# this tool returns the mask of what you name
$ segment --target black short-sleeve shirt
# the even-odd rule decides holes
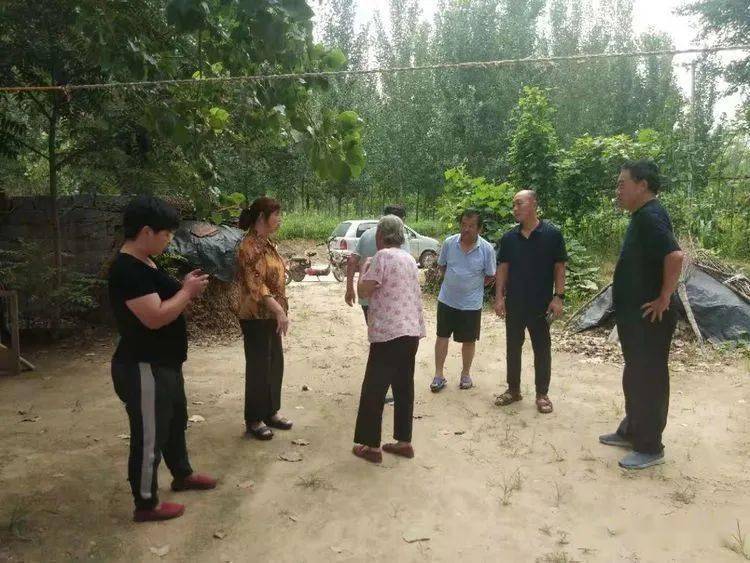
[[[131,255],[119,252],[110,269],[108,279],[109,297],[120,336],[120,341],[113,357],[115,361],[126,363],[150,363],[178,367],[187,359],[187,334],[185,317],[181,315],[166,326],[154,330],[146,327],[132,312],[126,305],[127,301],[157,292],[162,301],[172,298],[181,288],[181,284],[162,270],[153,268]]]
[[[529,315],[543,314],[552,299],[554,287],[554,265],[568,260],[564,239],[559,229],[547,221],[540,221],[538,226],[531,232],[529,238],[523,236],[520,225],[505,233],[498,244],[497,264],[508,263],[508,279],[506,287],[506,306],[509,311]]]
[[[664,258],[672,252],[681,250],[674,236],[671,221],[667,212],[658,200],[652,199],[632,214],[614,274],[613,289],[613,297],[617,317],[623,319],[629,316],[639,320],[641,306],[657,298],[662,290],[663,278]]]

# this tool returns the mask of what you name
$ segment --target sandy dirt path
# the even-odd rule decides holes
[[[494,316],[486,313],[474,370],[475,389],[458,391],[459,349],[452,344],[448,364],[451,386],[436,396],[427,390],[433,367],[434,302],[425,303],[429,337],[422,341],[418,355],[414,443],[417,455],[413,461],[386,456],[381,467],[367,464],[350,453],[358,397],[367,354],[366,333],[360,309],[343,305],[343,284],[311,281],[290,286],[292,329],[287,340],[282,412],[295,420],[295,428],[265,443],[243,438],[242,408],[244,359],[239,338],[225,345],[193,346],[185,368],[190,412],[206,419],[189,427],[188,438],[194,468],[220,476],[220,488],[211,492],[172,494],[166,467],[160,469],[162,498],[186,503],[186,515],[176,521],[136,525],[131,522],[131,502],[126,478],[127,420],[108,377],[111,338],[36,353],[37,372],[0,380],[0,561],[279,561],[739,561],[743,558],[724,547],[739,523],[750,532],[750,437],[748,419],[750,392],[747,362],[674,371],[670,420],[665,436],[667,464],[641,472],[627,473],[616,466],[624,451],[599,445],[596,435],[613,430],[622,414],[621,365],[595,362],[577,354],[555,353],[551,394],[557,410],[551,415],[538,415],[533,404],[533,371],[530,349],[525,350],[523,381],[526,400],[502,411],[491,404],[504,376],[504,328]],[[384,439],[392,429],[392,407],[385,406]],[[279,458],[286,452],[299,452],[303,460],[290,463]],[[293,446],[294,438],[310,441],[308,446]]]

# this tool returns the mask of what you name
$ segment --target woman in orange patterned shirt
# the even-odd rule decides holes
[[[260,197],[248,208],[245,218],[250,226],[238,248],[237,257],[237,272],[239,291],[238,314],[243,334],[246,363],[246,377],[244,414],[247,433],[261,440],[269,440],[274,436],[270,427],[286,430],[292,428],[292,422],[278,415],[284,365],[281,337],[286,335],[289,323],[287,316],[288,305],[285,293],[285,266],[273,243],[269,239],[278,229],[281,224],[281,205],[276,200],[266,197]]]

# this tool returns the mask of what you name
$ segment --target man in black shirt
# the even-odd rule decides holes
[[[503,235],[499,244],[497,261],[495,310],[498,315],[506,317],[507,369],[508,389],[497,398],[495,404],[499,406],[505,406],[522,399],[520,388],[522,346],[527,328],[531,337],[535,366],[536,407],[540,413],[552,413],[553,407],[548,395],[551,375],[551,342],[549,321],[561,315],[563,309],[567,255],[562,234],[555,226],[538,218],[536,193],[530,190],[524,190],[515,195],[513,202],[513,213],[519,225]]]
[[[633,449],[619,463],[622,468],[641,469],[664,462],[662,433],[666,425],[669,399],[669,382],[668,359],[670,346],[676,323],[676,315],[670,307],[670,302],[679,282],[684,256],[673,234],[671,222],[666,211],[656,198],[660,185],[658,167],[651,161],[628,162],[622,167],[617,184],[617,197],[619,205],[630,213],[631,217],[614,275],[613,294],[617,327],[625,364],[623,375],[623,389],[625,397],[625,417],[615,433],[600,436],[600,443]]]
[[[179,225],[179,213],[161,200],[150,196],[142,196],[131,201],[125,210],[123,226],[125,241],[110,268],[108,279],[110,301],[120,336],[120,340],[112,360],[112,377],[116,393],[125,404],[130,424],[130,448],[128,475],[135,503],[134,520],[138,522],[169,519],[180,516],[184,511],[184,505],[158,501],[157,471],[162,454],[174,478],[171,486],[174,491],[215,488],[216,480],[206,475],[194,473],[189,462],[185,439],[187,412],[182,365],[187,356],[187,336],[185,319],[182,313],[189,303],[205,289],[209,277],[196,270],[187,275],[181,284],[156,266],[151,257],[161,254],[171,241],[172,233]]]

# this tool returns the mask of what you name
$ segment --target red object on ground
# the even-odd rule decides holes
[[[194,473],[181,480],[174,479],[171,487],[173,491],[196,490],[207,490],[215,488],[218,480],[205,474]]]
[[[168,502],[163,502],[156,508],[148,510],[135,510],[133,520],[136,522],[161,521],[176,518],[184,514],[185,506],[180,504]]]

